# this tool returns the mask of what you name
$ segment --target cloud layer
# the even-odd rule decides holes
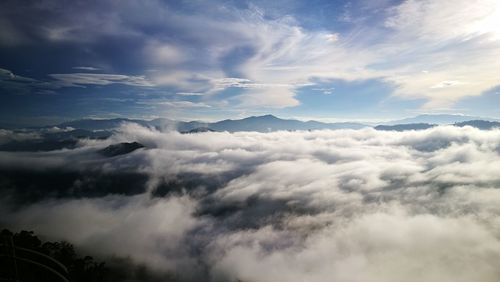
[[[303,132],[245,133],[212,132],[197,134],[162,132],[130,124],[125,126],[109,140],[83,141],[78,149],[41,153],[0,153],[0,169],[100,171],[104,172],[135,171],[149,176],[142,193],[127,196],[118,194],[91,198],[51,198],[14,208],[6,196],[2,201],[2,223],[11,227],[33,229],[48,237],[66,239],[99,255],[128,257],[156,271],[174,273],[179,280],[193,281],[356,281],[497,281],[500,277],[500,189],[500,130],[483,131],[468,127],[440,126],[422,131],[388,132],[371,129]],[[92,153],[110,143],[137,141],[148,147],[123,156],[104,158]]]

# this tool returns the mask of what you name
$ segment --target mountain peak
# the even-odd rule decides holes
[[[258,119],[273,120],[277,120],[281,119],[271,114],[265,114],[267,115],[256,116],[252,116],[248,118],[251,119]]]

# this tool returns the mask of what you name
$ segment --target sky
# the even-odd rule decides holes
[[[163,117],[181,120],[215,120],[269,114],[290,118],[328,120],[379,120],[400,118],[425,113],[447,113],[494,117],[500,117],[497,109],[500,102],[500,3],[496,0],[393,1],[389,0],[329,1],[324,0],[230,1],[147,1],[131,0],[67,1],[59,0],[27,1],[5,0],[0,3],[0,117],[3,124],[50,124],[72,119],[125,117],[149,119]]]

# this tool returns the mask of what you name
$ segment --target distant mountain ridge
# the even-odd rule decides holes
[[[491,118],[473,116],[453,114],[423,114],[417,116],[403,119],[390,121],[382,124],[387,125],[410,124],[428,123],[426,124],[452,124],[474,120],[484,120],[489,121],[500,122],[500,120]]]
[[[230,132],[243,131],[253,131],[264,132],[284,130],[307,130],[330,129],[358,129],[369,126],[360,123],[350,122],[328,123],[313,121],[302,121],[291,119],[282,119],[272,115],[265,115],[261,116],[253,116],[241,119],[234,120],[230,119],[214,122],[189,121],[189,122],[169,120],[170,119],[155,119],[150,121],[144,120],[120,118],[114,119],[85,119],[65,122],[55,126],[62,128],[70,127],[88,130],[108,130],[119,127],[122,123],[136,123],[143,126],[150,126],[158,128],[167,128],[174,129],[180,132],[187,132],[201,128],[204,128],[216,131],[226,131]]]
[[[218,131],[205,127],[200,127],[187,131],[180,131],[180,133],[185,134],[201,133],[208,132],[216,132]]]
[[[193,133],[215,131],[226,131],[230,132],[245,131],[270,132],[274,131],[285,130],[292,131],[296,130],[347,129],[360,129],[366,127],[372,127],[378,130],[390,130],[394,131],[417,130],[423,130],[438,125],[446,124],[450,125],[463,126],[467,125],[483,129],[489,129],[497,127],[500,120],[489,118],[480,118],[472,116],[440,114],[433,115],[429,114],[425,114],[409,118],[392,121],[373,126],[355,122],[336,122],[330,123],[311,120],[309,121],[303,121],[292,119],[282,119],[273,115],[253,116],[241,119],[229,119],[213,122],[191,121],[178,121],[162,118],[147,120],[120,118],[110,119],[83,119],[66,122],[56,125],[58,128],[72,128],[76,129],[70,134],[75,136],[78,131],[85,130],[93,132],[103,131],[101,135],[110,135],[112,130],[117,128],[125,123],[134,123],[144,126],[152,127],[163,130],[175,130],[184,133]]]
[[[407,124],[385,125],[380,125],[373,127],[377,130],[390,131],[396,131],[419,130],[423,130],[437,126],[437,124],[419,123],[414,123],[412,124]],[[460,127],[469,126],[484,130],[489,130],[497,128],[500,128],[500,122],[483,120],[468,120],[468,121],[453,123],[455,124],[448,124],[451,125]]]
[[[282,130],[293,131],[297,130],[348,129],[373,128],[377,130],[390,131],[424,130],[440,125],[436,123],[422,123],[382,124],[374,126],[351,122],[327,123],[315,121],[302,121],[290,119],[281,119],[272,115],[255,116],[234,120],[230,119],[214,122],[191,121],[187,122],[160,118],[152,120],[147,120],[120,118],[112,119],[85,119],[66,122],[53,126],[30,128],[14,131],[6,130],[6,134],[13,134],[30,132],[34,133],[32,137],[22,140],[16,140],[0,143],[0,151],[46,151],[77,148],[80,139],[106,139],[112,135],[118,127],[125,123],[135,123],[143,126],[152,127],[162,130],[175,130],[184,134],[190,134],[226,131],[230,132],[245,131],[270,132]],[[500,121],[493,119],[468,120],[446,124],[460,127],[469,126],[484,130],[500,128]],[[134,150],[138,148],[137,144],[123,144],[106,149],[102,154],[111,155]],[[417,120],[423,117],[421,116],[405,120]],[[423,119],[429,119],[430,115],[426,115]],[[447,119],[454,118],[447,115]],[[468,118],[463,115],[459,118]]]
[[[386,125],[380,125],[373,127],[377,130],[390,131],[397,131],[418,130],[423,130],[437,126],[438,125],[433,124],[421,123],[417,123],[413,124],[406,124]]]
[[[472,120],[463,122],[453,124],[456,126],[464,127],[462,126],[471,126],[476,128],[483,129],[487,130],[495,128],[500,128],[500,122],[491,121],[481,120]]]

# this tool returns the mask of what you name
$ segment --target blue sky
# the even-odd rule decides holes
[[[64,120],[86,117],[104,118],[115,117],[193,119],[212,120],[270,113],[284,117],[331,120],[380,120],[398,118],[424,113],[455,113],[498,117],[500,74],[500,5],[497,0],[455,1],[410,0],[406,1],[372,0],[346,1],[141,1],[137,0],[65,1],[60,0],[28,1],[5,0],[0,3],[0,118],[3,123],[54,123]]]

